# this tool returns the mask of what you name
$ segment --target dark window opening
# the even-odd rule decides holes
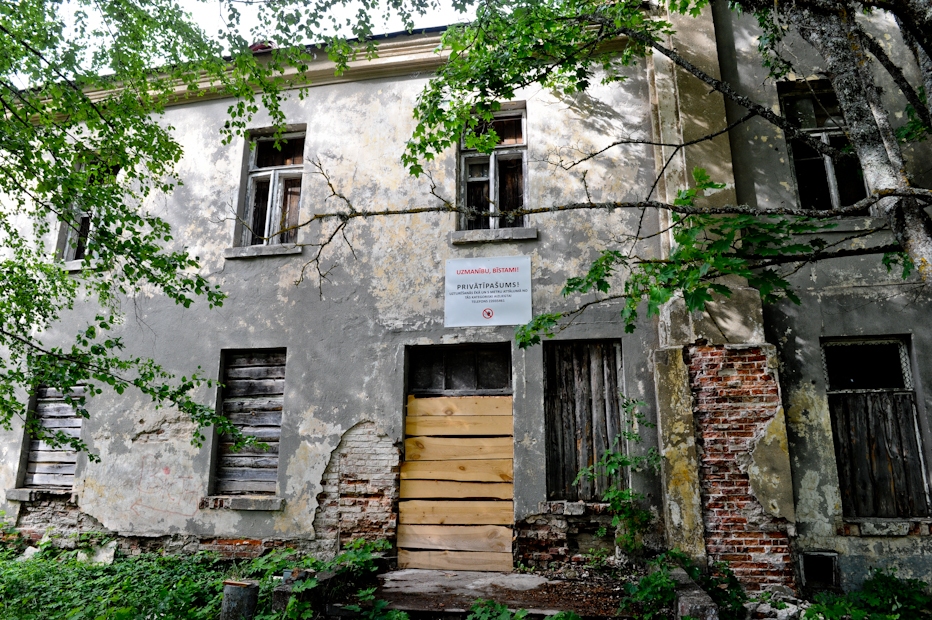
[[[491,344],[447,345],[424,347],[412,347],[410,354],[408,386],[410,394],[426,396],[433,395],[511,394],[511,350],[510,343]]]
[[[912,388],[905,342],[892,340],[822,343],[828,389],[828,400],[844,517],[866,517],[895,518],[932,516],[915,393]]]
[[[815,210],[825,210],[849,206],[866,197],[867,191],[863,174],[858,159],[851,157],[830,158],[821,154],[803,140],[793,138],[789,145],[801,208]],[[793,83],[782,83],[779,87],[784,113],[790,121],[795,123],[813,139],[845,152],[850,151],[850,143],[845,134],[846,127],[837,98],[826,79]]]
[[[580,479],[579,484],[573,484],[581,469],[594,465],[604,453],[612,448],[615,439],[622,431],[619,378],[621,365],[620,342],[615,340],[595,340],[587,341],[544,342],[545,394],[544,408],[546,436],[547,494],[549,500],[590,501],[601,501],[605,492],[611,485],[623,482],[627,472],[620,472],[614,481],[602,475],[594,480]]]
[[[525,216],[506,215],[525,208],[525,186],[524,169],[526,154],[526,142],[524,134],[524,116],[509,112],[509,116],[497,118],[490,123],[480,123],[475,132],[480,135],[493,128],[498,138],[492,153],[484,154],[461,145],[461,173],[460,199],[469,211],[463,216],[462,227],[467,230],[521,227],[527,225]]]
[[[837,572],[837,555],[829,553],[802,553],[803,582],[807,588],[814,591],[835,589],[839,587]]]

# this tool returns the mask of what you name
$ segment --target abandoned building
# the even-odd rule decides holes
[[[338,78],[324,57],[308,70],[310,93],[284,102],[290,125],[283,150],[273,149],[269,128],[259,117],[246,138],[225,145],[219,136],[229,101],[207,98],[173,104],[165,113],[185,151],[178,168],[184,186],[150,202],[229,297],[220,309],[182,308],[156,296],[129,300],[121,333],[130,354],[153,357],[181,376],[198,367],[225,387],[202,388],[200,396],[270,446],[233,452],[219,435],[194,448],[190,421],[135,394],[104,393],[89,400],[90,419],[77,418],[50,389],[23,396],[46,425],[81,435],[100,462],[30,440],[20,425],[0,433],[0,508],[25,533],[101,530],[117,534],[124,549],[212,549],[245,557],[284,544],[326,555],[356,537],[386,538],[396,546],[400,566],[500,570],[574,560],[612,541],[598,532],[611,521],[600,501],[606,479],[572,484],[580,470],[607,449],[625,424],[622,396],[642,402],[641,442],[623,442],[619,449],[642,455],[655,447],[662,456],[660,469],[629,472],[623,482],[644,495],[656,518],[648,536],[704,562],[726,560],[749,589],[856,587],[873,567],[896,567],[899,575],[932,581],[932,392],[922,384],[932,371],[932,298],[872,256],[822,261],[793,275],[802,302],[762,306],[758,292],[735,281],[735,295],[694,316],[675,300],[625,334],[617,303],[594,305],[542,346],[518,349],[513,328],[535,314],[574,308],[589,298],[560,295],[567,278],[581,274],[598,252],[633,230],[660,231],[666,214],[618,209],[468,220],[455,213],[425,213],[356,220],[321,256],[328,278],[318,283],[315,260],[321,228],[287,229],[316,212],[353,206],[361,210],[436,205],[428,180],[409,176],[398,160],[414,126],[409,110],[441,58],[436,31],[385,37],[376,60],[356,63]],[[556,158],[600,148],[617,135],[676,145],[724,128],[745,113],[656,54],[629,69],[628,79],[570,97],[528,87],[495,120],[501,144],[488,156],[457,147],[429,165],[436,193],[468,206],[495,202],[506,210],[585,200],[639,200],[659,175],[658,197],[671,203],[697,165],[728,186],[702,204],[799,205],[814,209],[853,203],[866,193],[858,169],[806,151],[759,118],[683,150],[642,144],[617,147],[569,171],[553,164]],[[675,48],[711,74],[723,76],[754,100],[787,114],[832,144],[844,141],[844,129],[818,57],[799,44],[797,66],[809,69],[778,84],[768,79],[756,56],[756,24],[718,2],[699,18],[676,19]],[[80,270],[81,235],[64,231],[45,242],[58,248],[66,268]],[[840,219],[830,236],[871,229],[878,221],[868,214]],[[95,312],[79,306],[62,326],[63,338]],[[895,28],[878,19],[871,23],[880,39],[901,47]],[[932,167],[910,171],[918,184],[932,187]],[[669,248],[662,234],[647,248],[657,257]],[[892,83],[883,95],[902,109]]]

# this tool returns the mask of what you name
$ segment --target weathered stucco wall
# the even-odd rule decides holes
[[[454,214],[427,214],[354,221],[346,229],[349,246],[342,241],[324,250],[322,266],[329,276],[318,288],[311,244],[297,254],[228,259],[223,252],[233,246],[247,144],[243,138],[224,146],[220,133],[228,101],[202,101],[169,108],[165,118],[186,151],[177,169],[184,184],[173,195],[153,197],[146,206],[171,224],[178,242],[202,259],[203,271],[229,295],[222,308],[210,311],[201,303],[184,310],[147,291],[124,301],[125,321],[117,330],[127,344],[127,355],[151,356],[177,374],[189,374],[197,367],[216,380],[224,349],[288,348],[277,494],[285,500],[281,510],[218,509],[200,501],[209,493],[211,438],[201,449],[190,444],[192,424],[169,409],[156,410],[139,395],[104,393],[90,400],[84,438],[101,463],[80,462],[75,489],[80,509],[107,529],[127,536],[274,539],[333,539],[334,523],[346,523],[352,507],[333,497],[332,463],[349,430],[361,428],[397,453],[402,440],[405,393],[405,348],[410,345],[513,341],[513,328],[443,328],[443,260],[451,258],[530,254],[533,273],[533,310],[541,313],[579,304],[581,297],[563,299],[559,293],[568,276],[578,275],[608,239],[639,224],[638,213],[619,211],[532,217],[539,238],[529,241],[451,245],[447,234],[457,228]],[[409,177],[398,161],[413,127],[410,112],[427,75],[405,74],[353,82],[352,78],[313,88],[303,102],[294,96],[283,104],[288,123],[307,125],[301,215],[344,208],[311,162],[318,162],[336,188],[359,209],[400,209],[438,204],[429,194],[429,181]],[[640,146],[566,172],[545,163],[562,149],[602,146],[606,135],[650,136],[650,104],[644,67],[634,67],[624,86],[600,87],[577,99],[560,99],[538,88],[519,94],[527,103],[528,201],[531,207],[586,199],[579,173],[586,170],[593,198],[634,199],[652,177],[654,165],[650,148]],[[540,349],[514,350],[516,518],[536,513],[545,497],[543,426],[543,364]],[[635,335],[621,335],[616,309],[606,308],[584,314],[561,338],[622,338],[626,394],[652,403],[653,386],[646,351],[655,348],[655,330],[647,319]],[[457,159],[452,150],[429,166],[439,194],[455,200]],[[2,435],[0,481],[11,489],[22,434],[16,429]],[[49,339],[64,338],[95,311],[91,303],[79,307]],[[299,243],[313,244],[331,229],[329,224],[300,230]],[[658,502],[658,481],[647,475],[637,483]],[[385,533],[390,534],[393,508],[379,503]],[[204,402],[215,403],[217,392],[204,386],[197,395]],[[261,129],[270,122],[260,114],[251,127]],[[383,501],[393,503],[392,491],[381,487]],[[20,502],[7,502],[2,507],[14,514]],[[653,214],[643,224],[656,230]],[[296,286],[306,266],[306,280]]]
[[[794,553],[836,553],[840,586],[849,589],[858,586],[869,573],[869,568],[896,567],[900,576],[932,581],[932,540],[917,522],[906,527],[876,529],[913,533],[899,536],[874,536],[844,521],[820,343],[828,338],[898,336],[908,341],[927,465],[932,444],[929,428],[930,395],[923,386],[932,368],[932,348],[926,328],[931,307],[928,293],[881,267],[880,255],[826,261],[790,276],[802,299],[799,307],[789,302],[763,308],[767,341],[777,346],[791,460],[798,537],[794,540]],[[731,138],[739,203],[766,207],[795,206],[796,190],[783,133],[757,118],[733,130]],[[747,96],[778,111],[777,86],[760,65],[756,38],[758,31],[752,17],[730,12],[723,1],[713,4],[723,74]],[[790,39],[787,47],[798,70],[790,79],[824,77],[824,67],[812,49],[798,39]],[[931,186],[928,143],[904,147],[914,181],[923,186]],[[892,24],[865,17],[865,26],[894,55],[904,50]],[[878,219],[843,218],[832,232],[820,235],[830,242],[883,224]],[[880,67],[874,66],[888,110],[904,109],[897,90]],[[732,123],[745,114],[743,109],[728,105],[728,120]],[[877,245],[885,240],[881,234],[852,243]],[[894,116],[905,122],[902,112]]]

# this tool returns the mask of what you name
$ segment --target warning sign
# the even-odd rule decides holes
[[[445,289],[445,327],[455,327],[490,325],[520,325],[528,322],[532,319],[530,257],[526,256],[503,257],[446,260]]]

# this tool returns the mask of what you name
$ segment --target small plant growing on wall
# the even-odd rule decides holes
[[[604,452],[596,463],[581,470],[577,476],[575,484],[584,479],[592,480],[604,476],[610,483],[601,500],[609,505],[616,534],[616,543],[625,553],[636,553],[642,549],[642,536],[653,520],[653,514],[642,507],[645,496],[631,488],[626,482],[628,473],[648,469],[658,470],[660,462],[660,456],[656,449],[652,448],[642,455],[632,455],[624,450],[625,446],[641,443],[640,428],[654,428],[639,409],[644,406],[643,402],[627,398],[622,393],[621,398],[622,416],[625,426],[624,430],[614,439],[611,450]]]

